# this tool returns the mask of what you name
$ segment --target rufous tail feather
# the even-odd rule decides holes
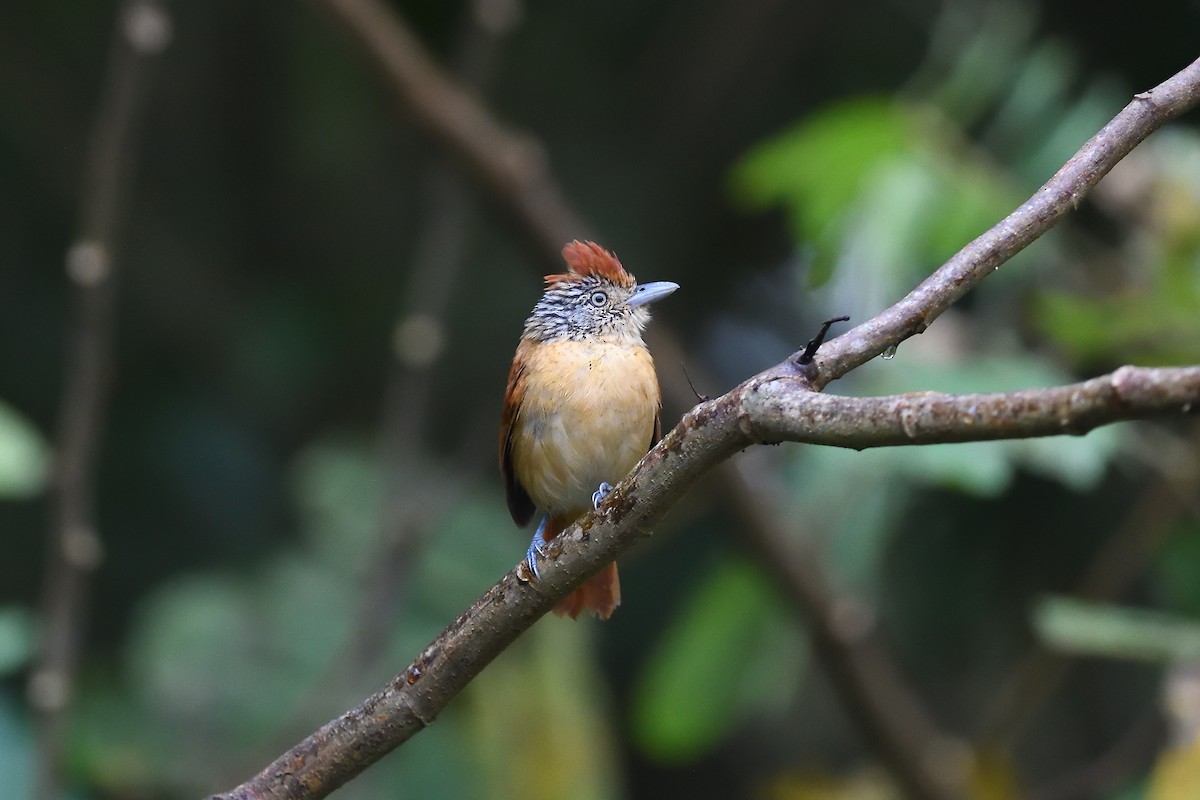
[[[553,610],[556,615],[576,618],[585,611],[590,612],[602,620],[608,620],[621,601],[619,578],[616,562],[612,562],[557,604]],[[572,520],[564,522],[552,518],[548,520],[543,536],[548,542],[571,524]]]
[[[558,616],[570,616],[573,620],[585,611],[591,612],[601,620],[607,620],[620,603],[620,590],[617,566],[616,562],[611,562],[598,573],[561,601],[553,610]]]

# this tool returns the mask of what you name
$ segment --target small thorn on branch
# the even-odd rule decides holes
[[[832,319],[826,320],[822,325],[817,335],[808,342],[803,352],[796,360],[797,364],[804,365],[811,363],[817,351],[825,339],[832,324],[839,322],[849,321],[849,316],[844,315]]]

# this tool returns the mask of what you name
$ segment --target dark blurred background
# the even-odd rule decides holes
[[[167,3],[172,39],[153,69],[118,225],[115,370],[97,470],[97,516],[104,557],[91,585],[64,768],[71,798],[189,797],[235,785],[310,730],[376,689],[521,556],[529,538],[507,519],[495,465],[495,427],[512,349],[548,266],[537,242],[396,103],[385,79],[326,1]],[[896,778],[829,676],[845,664],[810,645],[811,613],[743,532],[752,527],[819,573],[840,607],[873,631],[867,660],[885,659],[933,729],[932,770],[967,777],[972,797],[1198,797],[1200,786],[1191,664],[1200,652],[1200,470],[1196,425],[1126,424],[1080,438],[851,453],[788,445],[739,456],[740,499],[718,475],[680,503],[651,541],[623,562],[624,605],[608,624],[546,619],[490,667],[431,728],[337,794],[341,797],[652,797],[883,798],[900,796]],[[1024,199],[1129,100],[1195,60],[1200,8],[1194,1],[1118,2],[556,2],[391,2],[436,58],[504,123],[533,137],[585,228],[644,280],[674,280],[684,288],[656,309],[652,330],[669,427],[690,404],[684,371],[700,393],[715,396],[801,347],[826,317],[870,318]],[[0,7],[0,785],[6,798],[32,796],[36,713],[25,691],[36,651],[51,499],[48,478],[75,310],[63,262],[79,228],[83,175],[118,4],[73,1]],[[829,388],[841,394],[1009,390],[1067,383],[1121,366],[1200,363],[1200,142],[1194,113],[1151,138],[1111,174],[1068,222],[1014,260],[922,335]]]

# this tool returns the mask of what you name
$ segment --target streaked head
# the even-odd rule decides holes
[[[665,281],[640,284],[623,267],[615,255],[591,242],[573,241],[564,247],[563,256],[568,268],[568,272],[546,276],[546,290],[525,325],[523,337],[540,341],[568,338],[640,339],[640,332],[649,319],[648,305],[670,294],[679,288],[677,284]]]

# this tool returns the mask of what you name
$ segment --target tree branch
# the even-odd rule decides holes
[[[551,269],[558,269],[562,243],[581,234],[577,215],[567,204],[543,159],[511,159],[513,143],[524,143],[539,154],[543,149],[526,136],[507,132],[482,106],[461,114],[446,114],[443,105],[474,102],[469,92],[456,88],[426,53],[402,18],[377,0],[321,0],[361,46],[371,64],[377,68],[405,112],[421,126],[436,144],[446,147],[509,216]],[[796,600],[817,645],[815,650],[840,693],[844,704],[880,758],[913,797],[941,800],[960,796],[961,781],[932,769],[930,758],[910,759],[915,749],[927,754],[949,738],[939,733],[898,678],[887,683],[888,696],[863,683],[871,676],[898,675],[882,646],[861,653],[859,640],[839,639],[836,646],[823,647],[820,642],[832,642],[820,600],[830,593],[817,565],[804,570],[776,571],[788,596]],[[757,525],[762,515],[744,516],[742,529],[753,540],[769,567],[775,564],[770,553],[787,548],[775,527]],[[683,354],[676,339],[661,325],[651,329],[652,349],[661,355],[664,348]],[[739,482],[734,471],[722,471],[723,480],[736,498]],[[482,117],[490,120],[483,128],[459,127]],[[681,390],[674,392],[684,407],[692,397]],[[671,395],[673,387],[667,381],[663,391]],[[914,741],[914,732],[922,732],[921,741]]]
[[[873,398],[850,398],[813,393],[801,368],[795,368],[791,380],[779,376],[777,367],[748,380],[723,397],[695,406],[610,494],[599,511],[586,516],[549,544],[540,582],[528,583],[523,563],[505,576],[453,623],[383,690],[311,735],[242,787],[215,797],[227,799],[323,797],[426,726],[493,659],[565,595],[649,533],[686,489],[713,467],[749,445],[781,440],[855,447],[997,439],[1084,432],[1102,424],[1200,408],[1200,367],[1153,369],[1125,367],[1105,377],[1060,388],[1009,393],[954,396],[929,393]],[[873,433],[865,437],[852,421]]]
[[[549,172],[546,154],[534,139],[513,132],[498,122],[467,92],[447,76],[396,13],[380,0],[319,0],[357,40],[386,80],[386,84],[415,125],[448,151],[491,196],[498,206],[538,247],[539,254],[549,267],[560,268],[560,250],[566,240],[588,237],[586,226],[572,211]]]
[[[993,227],[966,246],[895,305],[824,346],[817,359],[821,372],[813,384],[817,390],[909,337],[923,332],[937,317],[981,281],[1055,225],[1068,212],[1078,207],[1084,197],[1113,167],[1152,132],[1200,103],[1200,60],[1196,61],[1158,86],[1137,96],[1091,139],[1028,200]]]
[[[133,145],[147,92],[149,67],[170,40],[169,18],[156,0],[127,0],[120,5],[111,43],[103,90],[93,128],[80,198],[79,230],[67,253],[66,268],[76,307],[67,355],[55,459],[51,526],[42,591],[41,629],[38,657],[29,679],[28,694],[37,719],[36,797],[49,799],[60,797],[63,744],[84,624],[84,610],[90,576],[102,559],[102,543],[94,517],[94,483],[113,363],[115,254],[125,189],[133,174]]]
[[[507,131],[481,107],[448,114],[445,109],[473,102],[469,94],[457,89],[438,69],[400,17],[376,0],[322,0],[362,45],[373,63],[379,68],[405,111],[439,144],[448,148],[529,238],[547,263],[557,266],[558,248],[582,228],[556,186],[539,152],[528,138]],[[1054,224],[1106,172],[1153,129],[1197,102],[1196,64],[1138,99],[1083,148],[1035,197],[963,251],[895,307],[826,347],[815,379],[816,389],[924,327],[973,285]],[[895,732],[930,728],[923,715],[898,725],[885,719],[890,713],[872,700],[879,694],[865,691],[859,681],[837,682],[848,708],[859,709],[856,717],[885,763],[895,768],[911,747]],[[946,783],[922,762],[897,771],[897,777],[916,797],[946,797],[946,792],[920,789]],[[840,656],[853,651],[853,641],[842,648],[817,648],[831,672],[854,666]],[[793,598],[822,594],[820,585],[789,585]],[[802,583],[813,576],[804,570],[779,575],[785,582]],[[532,146],[533,159],[511,157],[525,145]],[[808,614],[817,636],[823,621]],[[924,316],[911,314],[931,300]],[[910,710],[917,706],[909,702],[891,705]],[[467,123],[481,118],[488,122],[480,127]],[[934,731],[929,741],[945,740]],[[661,327],[655,338],[664,339]]]
[[[1100,424],[1190,409],[1200,402],[1200,368],[1165,370],[1124,368],[1107,377],[1061,389],[956,397],[932,393],[868,399],[825,397],[815,391],[926,326],[968,289],[1054,224],[1118,161],[1153,130],[1200,100],[1200,60],[1153,91],[1140,95],[1030,200],[944,265],[900,303],[826,346],[811,365],[799,366],[791,359],[743,383],[727,395],[694,408],[609,495],[600,512],[587,515],[549,545],[549,564],[536,585],[527,582],[522,563],[494,585],[382,690],[297,745],[247,783],[216,798],[322,798],[426,726],[502,650],[572,589],[643,537],[697,478],[742,448],[759,442],[787,440],[855,447],[976,440],[1083,432]],[[365,45],[403,72],[405,57],[426,58],[418,43],[403,30],[399,56],[383,52],[391,46],[369,32],[395,24],[374,0],[324,0],[339,14],[372,9],[359,33]],[[503,168],[484,180],[492,191],[531,213],[517,212],[543,245],[560,246],[563,217],[546,216],[494,180]],[[487,148],[455,129],[454,113],[418,119],[474,167]],[[408,73],[394,76],[402,101],[420,107],[431,104]],[[861,424],[866,413],[873,436],[851,429],[824,426],[853,420]],[[441,97],[456,109],[462,93]],[[483,131],[497,132],[489,117]]]
[[[764,373],[745,384],[741,423],[755,442],[791,441],[859,449],[888,446],[999,440],[1071,434],[1080,436],[1101,425],[1166,413],[1200,413],[1200,367],[1166,368],[1126,367],[1102,377],[1067,386],[1007,393],[950,395],[932,392],[880,397],[857,398],[809,394],[802,378],[800,382]]]
[[[450,470],[431,469],[422,452],[435,397],[434,386],[437,368],[445,359],[446,319],[464,263],[470,231],[476,215],[475,195],[466,180],[443,158],[431,162],[424,180],[425,218],[415,245],[392,329],[392,360],[388,366],[378,438],[381,482],[389,489],[383,493],[371,563],[361,579],[358,611],[348,623],[349,633],[344,645],[302,702],[297,703],[259,757],[272,755],[309,727],[312,715],[343,707],[346,690],[362,686],[362,679],[377,668],[400,616],[412,567],[427,535],[445,509],[454,507],[469,481],[494,462],[476,446],[475,426],[467,425],[458,457]],[[463,9],[452,61],[458,85],[483,94],[490,82],[502,44],[515,32],[524,12],[519,0],[472,0]],[[257,766],[263,759],[252,755],[243,767]]]

